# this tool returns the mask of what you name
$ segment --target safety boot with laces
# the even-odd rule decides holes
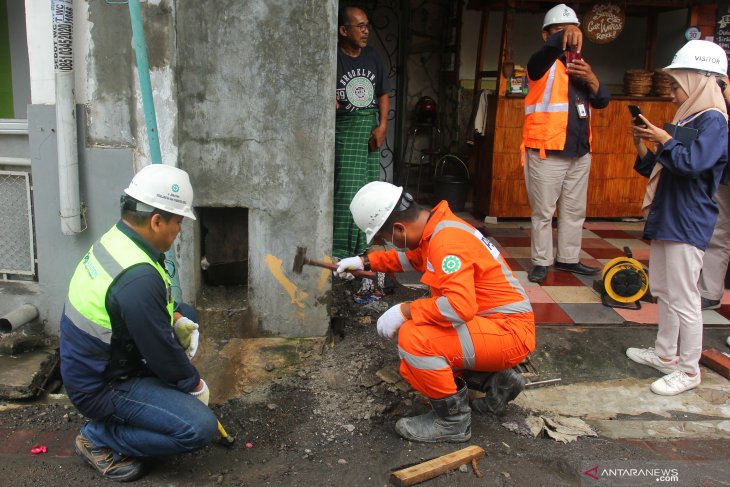
[[[395,426],[396,431],[403,437],[411,441],[426,442],[465,442],[471,438],[471,411],[468,400],[468,390],[464,381],[459,378],[455,378],[458,390],[455,394],[439,399],[429,399],[433,410],[423,415],[398,420]]]
[[[112,480],[122,482],[127,482],[135,480],[139,478],[143,475],[143,464],[138,460],[128,456],[115,455],[111,449],[104,447],[97,447],[81,433],[75,438],[75,452],[84,459],[103,477]]]

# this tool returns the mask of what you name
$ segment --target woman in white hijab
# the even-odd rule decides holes
[[[699,362],[702,350],[703,326],[700,295],[697,283],[702,266],[703,255],[711,237],[719,209],[712,198],[718,187],[728,158],[728,114],[718,79],[727,72],[727,56],[721,47],[709,41],[691,41],[678,51],[666,72],[672,79],[672,101],[678,108],[671,125],[665,125],[665,130],[654,125],[640,114],[632,131],[638,156],[634,169],[649,179],[642,207],[646,220],[643,238],[651,241],[649,267],[650,289],[658,304],[658,332],[654,348],[630,348],[625,352],[632,361],[653,367],[666,375],[651,384],[652,392],[663,395],[675,395],[698,386],[701,381]],[[648,149],[644,140],[658,144],[655,153]]]

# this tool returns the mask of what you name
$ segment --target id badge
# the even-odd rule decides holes
[[[587,118],[588,114],[585,103],[580,98],[576,98],[576,107],[578,116],[581,120]]]

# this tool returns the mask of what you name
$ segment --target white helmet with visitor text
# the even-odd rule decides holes
[[[192,210],[193,198],[193,191],[188,174],[184,170],[164,164],[152,164],[142,168],[133,178],[128,187],[123,192],[135,199],[152,207],[196,220],[196,218]]]
[[[564,4],[559,4],[548,11],[545,16],[543,23],[543,30],[547,29],[549,26],[557,24],[568,24],[581,25],[573,9]]]
[[[355,223],[366,235],[367,242],[370,243],[397,205],[403,193],[403,188],[391,184],[386,182],[375,181],[367,184],[360,189],[354,197],[349,207]]]
[[[663,69],[690,69],[720,75],[726,75],[728,65],[727,56],[723,48],[712,42],[704,40],[689,40],[675,55],[671,64]]]

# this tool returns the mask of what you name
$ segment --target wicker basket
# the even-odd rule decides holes
[[[624,79],[624,93],[629,96],[647,96],[652,90],[652,72],[638,69],[630,69],[625,72]]]
[[[652,92],[655,96],[666,97],[671,96],[671,85],[672,79],[665,71],[661,69],[658,69],[654,71],[652,78],[653,83],[652,86]]]

